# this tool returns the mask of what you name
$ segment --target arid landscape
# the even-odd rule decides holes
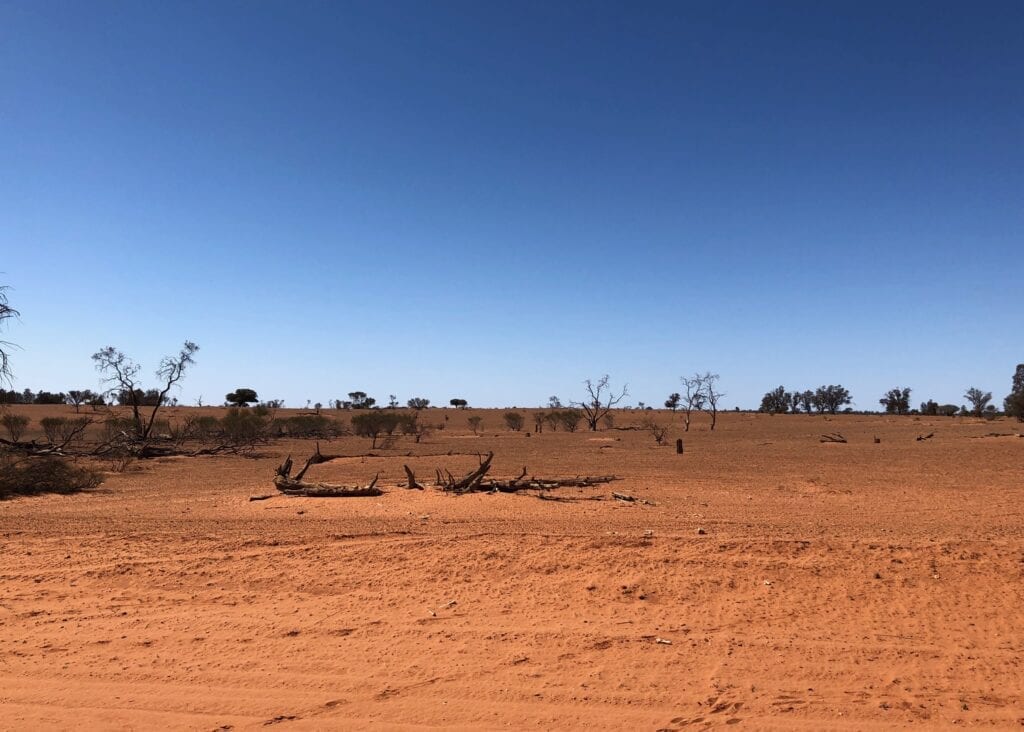
[[[0,502],[0,727],[144,729],[501,729],[851,729],[1024,725],[1024,500],[1024,440],[1016,420],[901,416],[721,414],[714,433],[700,414],[685,436],[675,416],[668,446],[657,446],[636,412],[617,412],[614,430],[529,433],[506,430],[499,410],[429,409],[424,415],[447,426],[417,442],[407,436],[374,450],[363,436],[320,441],[321,451],[341,456],[310,468],[307,479],[363,485],[379,473],[383,496],[352,498],[288,497],[274,490],[274,470],[290,454],[299,463],[316,449],[312,440],[282,439],[259,447],[256,456],[157,457],[106,470],[102,485],[85,493],[14,498]],[[433,486],[436,467],[460,476],[492,450],[493,477],[615,475],[620,481],[583,488],[530,491],[452,495]],[[72,412],[70,407],[13,406],[33,419]],[[423,491],[404,489],[406,463],[427,486]],[[847,443],[819,442],[821,434],[842,432]],[[165,409],[173,421],[201,410]],[[467,426],[473,415],[482,417],[479,436]],[[685,454],[675,454],[674,438],[685,437]]]

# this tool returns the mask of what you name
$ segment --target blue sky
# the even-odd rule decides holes
[[[0,2],[0,270],[23,317],[3,335],[22,346],[13,356],[18,388],[96,388],[91,353],[115,344],[151,369],[188,337],[203,348],[180,398],[216,402],[237,385],[295,404],[338,398],[357,388],[377,397],[465,398],[475,405],[531,405],[581,396],[583,378],[607,374],[630,385],[630,402],[661,403],[684,373],[718,371],[727,406],[755,407],[768,388],[843,383],[864,409],[895,385],[911,386],[914,399],[958,403],[969,385],[1005,395],[1021,352],[1021,257],[1024,214],[1024,11],[1020,3],[172,2]]]

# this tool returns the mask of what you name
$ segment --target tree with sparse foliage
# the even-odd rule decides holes
[[[705,372],[702,377],[705,401],[705,409],[711,417],[710,430],[714,431],[717,421],[718,406],[721,399],[725,394],[717,391],[717,383],[720,378],[718,374],[714,374],[710,372]]]
[[[964,397],[971,405],[971,414],[977,417],[983,416],[986,408],[992,400],[992,393],[983,391],[975,387],[971,387],[965,392]]]
[[[138,396],[141,391],[137,382],[141,367],[120,351],[111,346],[102,349],[92,356],[97,368],[103,375],[103,380],[111,386],[109,391],[127,395],[132,412],[132,423],[136,438],[143,441],[148,439],[152,431],[159,409],[167,400],[168,395],[183,379],[188,368],[194,364],[194,355],[199,349],[198,345],[187,340],[177,355],[164,357],[155,373],[162,385],[157,393],[158,397],[148,416],[143,414],[141,401]]]
[[[664,403],[664,407],[674,412],[679,408],[681,401],[681,395],[678,393],[671,393]]]
[[[897,387],[888,391],[886,395],[879,400],[880,404],[885,408],[885,412],[891,414],[904,415],[910,413],[910,402],[911,388],[906,388]]]
[[[1024,364],[1017,364],[1015,372],[1012,381],[1011,393],[1004,399],[1004,410],[1008,416],[1014,417],[1019,421],[1024,422]]]
[[[0,340],[0,386],[4,383],[10,383],[13,376],[10,366],[9,351],[13,346],[11,343]],[[6,320],[17,317],[20,313],[11,306],[6,293],[9,287],[5,286],[0,286],[0,330],[2,330]]]
[[[621,390],[617,392],[609,386],[609,376],[605,375],[597,380],[585,379],[584,384],[587,390],[587,398],[581,402],[574,402],[573,406],[582,410],[585,419],[591,431],[597,431],[599,422],[628,394],[628,388],[625,384]]]
[[[412,398],[407,401],[407,406],[412,409],[419,411],[428,407],[430,403],[430,399],[420,398]]]
[[[692,412],[702,410],[706,399],[704,388],[703,378],[700,374],[696,374],[692,377],[681,377],[681,383],[683,384],[682,401],[682,407],[684,411],[684,432],[688,432],[690,427]]]
[[[255,403],[259,401],[256,391],[250,388],[239,388],[234,391],[226,394],[225,398],[229,405],[240,407],[247,407],[249,403]]]
[[[482,417],[475,415],[470,417],[466,420],[471,430],[474,434],[478,434],[482,428]]]
[[[351,420],[352,428],[356,435],[371,438],[371,449],[377,448],[377,441],[382,434],[391,435],[401,424],[404,417],[392,411],[372,410],[365,413],[353,416]]]
[[[76,413],[79,413],[81,404],[94,404],[97,400],[97,395],[90,389],[82,390],[69,390],[66,394],[66,399],[68,403],[74,406]]]

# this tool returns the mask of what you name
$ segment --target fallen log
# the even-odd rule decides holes
[[[847,440],[841,433],[835,432],[834,433],[822,434],[819,441],[822,443],[847,443]]]
[[[315,497],[369,497],[383,495],[383,491],[376,487],[379,472],[367,486],[348,486],[324,483],[317,483],[302,481],[303,477],[310,466],[323,461],[317,459],[318,452],[309,458],[304,466],[294,477],[290,476],[293,463],[290,455],[282,465],[277,468],[274,485],[280,492],[290,496]]]

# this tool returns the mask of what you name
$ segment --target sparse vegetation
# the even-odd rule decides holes
[[[479,415],[474,415],[467,418],[467,423],[471,430],[475,434],[479,434],[482,429],[482,419]]]
[[[49,493],[70,494],[95,488],[102,483],[102,476],[90,468],[78,466],[67,460],[55,457],[35,457],[15,460],[10,456],[0,455],[0,499],[7,499],[16,496],[28,496]]]
[[[160,407],[164,404],[170,391],[177,386],[184,377],[188,367],[194,364],[194,355],[200,348],[192,341],[186,341],[177,355],[164,357],[155,374],[162,383],[155,402],[149,405],[143,403],[137,381],[141,367],[116,348],[108,346],[93,355],[97,370],[103,375],[103,380],[111,385],[111,391],[117,392],[125,398],[132,411],[132,426],[136,440],[144,442],[149,438]],[[143,415],[142,406],[152,406],[148,416]]]
[[[5,413],[0,417],[0,421],[9,434],[11,441],[18,443],[30,423],[30,419],[26,416],[12,413]]]
[[[525,421],[523,414],[517,411],[508,411],[503,414],[503,419],[508,429],[512,431],[521,431],[524,425]]]
[[[617,392],[610,387],[608,374],[595,381],[587,378],[584,382],[587,392],[587,396],[582,402],[574,402],[572,406],[582,410],[583,416],[591,431],[597,431],[599,422],[607,414],[628,394],[628,387],[624,385],[621,391]]]

